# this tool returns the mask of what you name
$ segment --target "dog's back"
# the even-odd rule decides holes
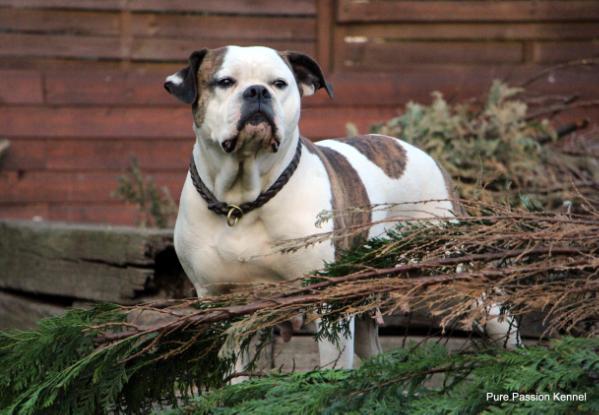
[[[450,178],[438,164],[431,157],[421,150],[399,139],[387,136],[370,134],[351,138],[326,140],[319,142],[317,146],[331,168],[330,175],[343,177],[336,182],[345,187],[338,192],[347,196],[340,210],[371,206],[369,218],[375,225],[370,228],[369,237],[379,235],[387,228],[394,226],[394,222],[376,223],[387,219],[443,217],[453,216],[459,211]],[[364,220],[364,217],[353,217],[355,222]]]

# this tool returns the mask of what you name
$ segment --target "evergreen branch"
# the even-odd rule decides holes
[[[599,408],[599,387],[597,383],[599,364],[599,338],[579,339],[567,337],[553,342],[547,347],[539,346],[511,351],[488,350],[474,354],[464,352],[451,354],[440,344],[430,342],[421,346],[410,345],[370,359],[357,370],[330,370],[282,375],[274,374],[217,390],[197,399],[190,404],[179,409],[163,412],[170,415],[193,414],[303,414],[344,413],[411,414],[458,414],[463,415],[485,413],[543,413],[552,414],[575,413],[596,413]],[[562,401],[554,398],[554,394],[574,394],[583,397],[576,400]],[[487,396],[487,392],[493,395],[508,394],[508,401]],[[539,397],[535,400],[526,397]]]

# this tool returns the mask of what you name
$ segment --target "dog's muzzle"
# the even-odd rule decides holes
[[[229,153],[233,152],[236,148],[241,147],[250,142],[255,142],[254,146],[269,148],[274,152],[278,151],[280,141],[277,135],[277,129],[274,120],[274,112],[272,106],[272,97],[267,88],[261,85],[252,85],[245,90],[242,96],[243,102],[241,109],[241,116],[237,126],[237,132],[236,136],[223,142],[222,146],[225,152]]]

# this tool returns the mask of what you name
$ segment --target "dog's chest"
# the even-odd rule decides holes
[[[175,231],[175,248],[186,273],[197,288],[221,283],[230,284],[293,279],[322,266],[322,260],[333,260],[333,244],[324,243],[291,253],[282,253],[277,250],[282,241],[305,237],[314,233],[332,231],[332,223],[325,223],[320,229],[314,225],[319,212],[331,209],[326,171],[308,151],[303,156],[299,167],[288,183],[274,198],[261,208],[247,214],[234,226],[227,226],[224,216],[215,214],[207,209],[205,201],[201,199],[188,176],[181,195],[181,201]],[[202,292],[212,292],[209,287]]]
[[[259,220],[249,225],[238,225],[234,227],[228,227],[218,226],[213,229],[212,247],[213,255],[219,259],[223,266],[230,267],[237,265],[250,266],[265,268],[272,264],[272,262],[266,254],[272,245],[272,239],[265,229],[263,222]]]
[[[245,223],[232,227],[224,226],[220,221],[208,218],[200,225],[201,232],[197,232],[198,227],[184,226],[177,230],[175,243],[178,251],[184,254],[179,256],[188,260],[183,265],[187,273],[192,279],[194,283],[205,285],[220,283],[246,283],[260,279],[265,281],[278,279],[274,270],[275,260],[272,256],[267,254],[272,248],[271,244],[272,240],[261,221],[255,221],[250,224]]]

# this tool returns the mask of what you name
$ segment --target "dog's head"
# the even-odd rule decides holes
[[[324,87],[331,97],[332,92],[318,64],[307,55],[294,52],[279,52],[269,48],[256,46],[252,47],[230,46],[218,49],[202,49],[191,54],[188,66],[167,77],[164,85],[167,91],[182,101],[192,106],[196,134],[200,140],[210,140],[228,153],[255,153],[261,149],[276,152],[283,141],[292,134],[297,127],[300,111],[300,97],[310,95]]]

